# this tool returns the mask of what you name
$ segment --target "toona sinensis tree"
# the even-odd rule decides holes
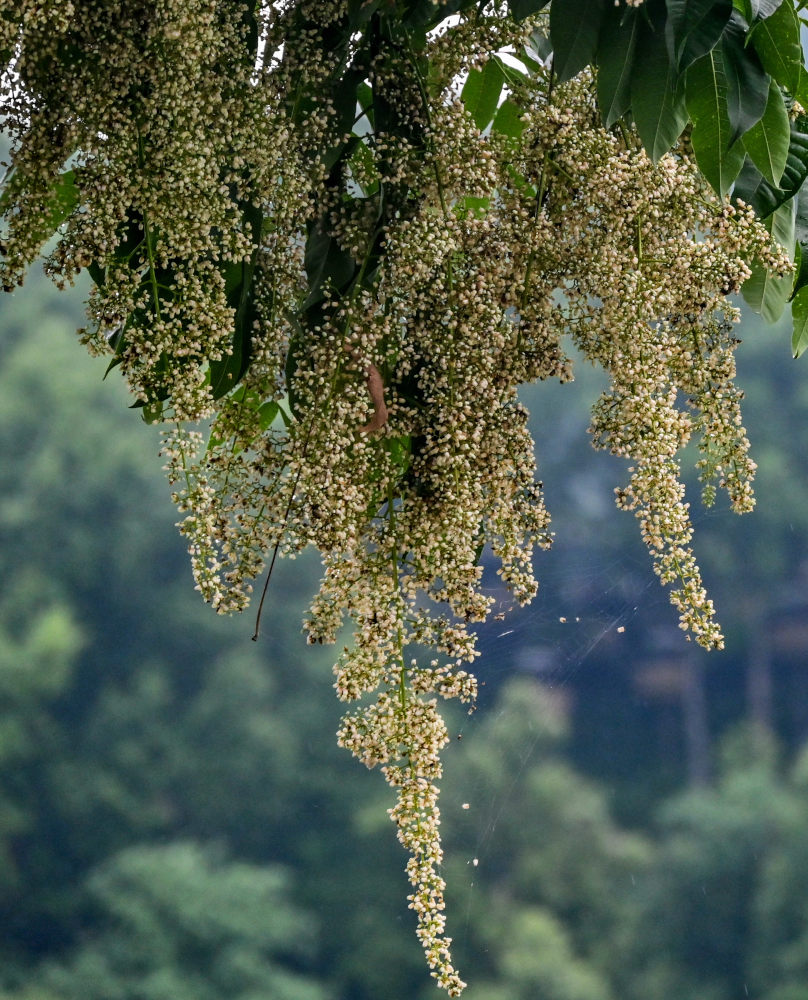
[[[737,513],[751,510],[753,473],[734,375],[736,292],[773,321],[793,299],[795,355],[808,342],[808,231],[801,189],[808,172],[808,82],[800,44],[800,1],[752,0],[255,0],[0,0],[0,122],[12,144],[1,199],[0,279],[10,291],[47,244],[46,270],[62,286],[86,269],[93,282],[81,341],[124,374],[144,417],[165,427],[163,457],[190,550],[197,589],[220,612],[241,611],[276,559],[316,545],[325,569],[305,625],[310,642],[333,642],[347,618],[355,632],[335,665],[337,695],[349,703],[337,739],[369,767],[379,766],[398,798],[390,813],[406,850],[418,934],[437,983],[456,997],[464,985],[453,967],[445,931],[437,782],[447,735],[435,696],[475,702],[473,623],[485,621],[492,603],[481,586],[481,552],[488,545],[517,601],[536,594],[531,554],[553,540],[518,385],[536,380],[573,378],[566,343],[607,372],[609,384],[592,409],[593,444],[631,460],[616,502],[634,515],[687,635],[710,649],[723,641],[695,561],[677,454],[695,434],[705,503],[724,487]]]

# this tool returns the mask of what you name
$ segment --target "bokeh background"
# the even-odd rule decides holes
[[[406,901],[405,857],[385,812],[392,805],[385,784],[334,745],[340,709],[331,686],[331,649],[306,646],[299,623],[319,573],[316,554],[275,569],[259,643],[252,643],[253,617],[219,619],[196,596],[158,455],[158,434],[132,410],[119,378],[77,344],[84,289],[59,294],[36,272],[24,289],[0,300],[0,1000],[425,1000],[439,996],[427,975]],[[707,513],[691,489],[698,556],[727,634],[726,651],[707,655],[685,642],[629,516],[614,509],[613,490],[625,474],[622,462],[592,450],[585,432],[599,377],[582,367],[573,386],[541,385],[526,391],[557,544],[536,563],[542,586],[535,603],[481,629],[481,703],[473,716],[451,709],[442,803],[450,932],[471,1000],[806,1000],[808,981],[808,362],[790,359],[787,330],[769,330],[747,316],[739,356],[748,430],[759,467],[757,512],[738,519],[721,504]],[[511,608],[491,566],[489,582],[501,613]]]

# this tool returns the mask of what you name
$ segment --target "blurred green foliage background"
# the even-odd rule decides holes
[[[304,645],[299,621],[318,578],[316,557],[281,565],[271,582],[262,640],[251,644],[252,619],[217,619],[196,596],[160,466],[157,434],[129,410],[124,387],[76,344],[82,295],[61,295],[34,275],[27,287],[0,303],[0,1000],[410,1000],[434,997],[406,905],[405,859],[384,811],[392,804],[380,776],[365,773],[333,741],[341,709],[331,688],[331,650]],[[558,544],[537,566],[543,587],[535,604],[481,630],[481,705],[472,717],[454,712],[442,794],[450,931],[469,1000],[802,1000],[808,995],[808,526],[808,369],[788,356],[787,336],[745,321],[739,358],[747,394],[747,424],[760,469],[757,513],[739,520],[724,509],[703,513],[693,493],[697,551],[728,636],[727,651],[704,656],[684,642],[629,517],[613,509],[612,492],[623,472],[618,461],[592,451],[585,432],[597,378],[583,369],[574,387],[542,385],[526,391]],[[510,605],[492,570],[489,584],[505,611]]]

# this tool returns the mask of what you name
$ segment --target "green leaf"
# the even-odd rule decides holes
[[[470,216],[476,218],[481,218],[486,215],[490,207],[490,198],[484,197],[467,196],[460,199],[456,207],[461,216]]]
[[[792,354],[795,359],[800,357],[808,348],[808,288],[803,288],[794,299],[792,303],[792,318],[793,322],[792,345]]]
[[[517,87],[523,84],[528,77],[525,71],[504,61],[499,55],[493,55],[491,58],[499,67],[506,83],[513,87]]]
[[[793,95],[799,90],[803,60],[799,20],[791,2],[781,3],[774,12],[754,25],[749,35],[749,41],[754,48],[765,70],[779,83]]]
[[[693,122],[692,143],[698,166],[708,181],[721,196],[726,194],[743,166],[745,156],[742,144],[737,142],[731,149],[731,129],[727,104],[727,85],[721,49],[716,48],[690,66],[686,75],[686,102],[688,112]]]
[[[528,67],[535,71],[540,68],[540,64],[535,62],[531,57],[531,53],[535,53],[542,60],[546,60],[552,52],[552,44],[548,34],[538,28],[533,30],[527,40],[525,48],[520,56]]]
[[[538,12],[548,5],[551,0],[508,0],[508,8],[513,18],[517,21],[521,21]]]
[[[75,183],[75,173],[71,168],[57,176],[51,189],[43,212],[33,232],[40,246],[48,241],[76,207],[79,201],[79,193]],[[13,208],[18,189],[23,181],[16,171],[12,171],[5,179],[0,196],[0,216]]]
[[[406,472],[412,461],[412,443],[410,435],[405,434],[397,437],[386,438],[382,439],[382,446],[388,453],[392,461],[402,472]]]
[[[553,0],[550,9],[550,35],[553,46],[553,62],[555,73],[561,82],[569,80],[593,61],[597,50],[600,28],[606,4],[613,0]]]
[[[794,97],[804,108],[808,108],[808,72],[803,65],[800,70],[800,76],[798,86],[796,92],[792,92]]]
[[[369,22],[372,16],[381,5],[382,0],[348,0],[348,13],[349,25],[352,31],[356,31]]]
[[[754,18],[766,18],[772,15],[782,4],[784,0],[750,0],[753,11]]]
[[[599,40],[597,86],[598,102],[604,124],[609,127],[626,113],[631,105],[632,68],[641,21],[638,11],[634,9],[626,10],[620,7],[611,7],[606,11]]]
[[[766,109],[761,119],[744,137],[744,145],[747,152],[766,180],[775,186],[779,185],[786,165],[791,133],[789,118],[779,86],[771,79]]]
[[[158,400],[150,403],[143,404],[141,408],[141,417],[146,424],[152,425],[160,422],[163,414],[164,401]],[[129,408],[134,408],[135,404]]]
[[[254,294],[254,278],[257,249],[250,259],[229,265],[225,272],[225,287],[228,304],[234,311],[234,328],[230,354],[217,361],[211,361],[209,367],[209,377],[213,395],[216,400],[231,391],[239,382],[248,368],[252,355],[252,341],[256,312]],[[242,208],[245,223],[256,246],[260,243],[263,225],[263,214],[261,209],[251,203],[243,203]]]
[[[516,139],[520,137],[526,126],[522,118],[523,110],[508,98],[499,107],[493,121],[492,128],[498,133]]]
[[[321,301],[329,287],[338,290],[344,287],[351,279],[355,271],[355,263],[350,254],[343,250],[328,231],[327,221],[322,217],[309,224],[304,258],[304,262],[309,284],[309,293],[303,305],[304,310]]]
[[[808,175],[808,135],[799,130],[800,122],[792,124],[786,164],[778,188],[771,185],[762,175],[755,165],[748,159],[739,175],[735,187],[735,195],[753,207],[760,218],[765,218],[799,192]]]
[[[772,274],[756,260],[752,265],[752,274],[742,287],[743,297],[753,310],[760,314],[767,323],[774,323],[781,317],[790,294],[792,285],[792,275],[781,277]],[[774,240],[791,253],[794,246],[796,203],[793,199],[777,209],[765,223]]]
[[[769,92],[769,79],[754,50],[745,46],[745,28],[737,14],[733,13],[721,39],[724,69],[727,83],[727,106],[731,128],[731,144],[759,122],[766,108]]]
[[[688,113],[675,68],[670,61],[667,44],[661,32],[652,30],[645,25],[637,50],[632,78],[631,101],[634,122],[646,151],[653,161],[657,162],[677,141],[688,122]]]
[[[278,402],[274,400],[269,400],[258,406],[259,423],[262,431],[270,427],[280,412],[280,407]]]
[[[733,4],[735,8],[744,18],[749,25],[752,25],[754,21],[768,17],[781,5],[782,0],[733,0]]]
[[[804,187],[799,190],[796,197],[797,205],[795,227],[795,236],[797,240],[802,243],[808,243],[808,187]]]
[[[733,11],[732,0],[666,0],[668,13],[666,29],[669,51],[673,62],[682,72],[713,49],[720,39]]]
[[[486,63],[482,70],[471,69],[461,93],[461,99],[478,128],[482,131],[491,123],[496,112],[505,79],[500,60],[491,58]]]
[[[348,72],[335,84],[330,93],[330,97],[336,113],[335,128],[341,134],[347,134],[351,132],[356,115],[359,88],[364,86],[366,74],[364,69],[356,69]]]
[[[798,234],[795,249],[795,273],[791,293],[792,301],[800,291],[808,285],[808,242],[800,239]]]

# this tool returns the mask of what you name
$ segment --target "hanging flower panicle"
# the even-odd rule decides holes
[[[568,341],[611,380],[592,410],[593,443],[629,460],[629,480],[616,491],[618,505],[635,513],[655,566],[688,633],[707,648],[723,641],[690,546],[692,530],[676,457],[694,433],[701,437],[699,469],[707,502],[723,487],[738,513],[751,509],[753,471],[734,381],[735,309],[728,300],[748,276],[752,257],[780,276],[792,265],[744,204],[718,199],[704,183],[685,141],[654,165],[631,130],[601,126],[589,72],[561,85],[539,61],[511,77],[511,127],[482,132],[458,94],[456,80],[506,48],[517,51],[544,22],[505,19],[494,4],[437,32],[417,37],[372,13],[366,34],[346,32],[345,47],[326,59],[336,30],[356,15],[342,2],[253,4],[167,0],[125,6],[101,0],[75,5],[53,1],[0,20],[18,52],[2,83],[4,122],[14,142],[0,276],[7,287],[17,283],[40,247],[55,184],[68,208],[47,269],[62,284],[89,267],[95,282],[84,341],[93,352],[110,354],[151,416],[167,424],[162,453],[189,546],[197,589],[220,613],[243,610],[264,567],[314,544],[323,556],[323,577],[305,624],[310,642],[335,642],[347,619],[355,631],[334,665],[337,696],[352,704],[337,739],[368,767],[379,766],[397,798],[389,812],[405,849],[419,936],[436,982],[454,997],[462,992],[445,929],[437,782],[447,735],[437,697],[474,704],[475,624],[491,613],[479,556],[487,546],[498,560],[500,576],[522,604],[535,596],[534,549],[550,547],[552,534],[518,386],[527,381],[572,378]],[[340,58],[368,89],[343,102],[333,74]],[[65,45],[83,58],[62,62]]]

